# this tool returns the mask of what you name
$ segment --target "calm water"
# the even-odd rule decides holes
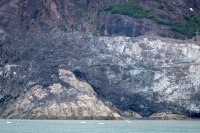
[[[123,121],[67,121],[61,120],[63,121],[57,120],[5,120],[0,120],[0,133],[200,133],[200,121],[170,121],[148,120],[143,120]]]

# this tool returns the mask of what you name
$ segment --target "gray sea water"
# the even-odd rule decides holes
[[[177,121],[165,120],[167,121],[161,120],[134,120],[128,121],[130,120],[114,121],[91,121],[69,120],[15,120],[0,120],[0,133],[200,133],[200,121],[190,120],[192,121]]]

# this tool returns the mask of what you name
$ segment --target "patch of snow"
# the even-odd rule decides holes
[[[193,8],[190,8],[190,11],[194,11]]]
[[[9,72],[10,71],[12,67],[17,67],[17,65],[11,64],[9,65],[8,63],[5,67],[5,72]]]
[[[159,77],[161,79],[159,81],[155,82],[154,81],[153,87],[152,87],[154,92],[158,92],[159,91],[163,92],[166,88],[169,88],[170,84],[170,82],[168,78],[164,76],[162,77],[163,76]],[[168,92],[165,93],[169,93],[172,91],[170,90],[168,90]]]
[[[162,77],[162,75],[158,73],[155,73],[154,80],[156,80]]]
[[[129,71],[131,76],[134,76],[142,72],[144,70],[134,69],[136,70],[131,70]]]
[[[197,104],[190,104],[188,107],[189,110],[197,112],[200,112],[200,109],[195,105]]]
[[[17,75],[17,73],[15,72],[13,72],[13,75]]]
[[[30,86],[35,84],[36,82],[31,81],[27,84]]]

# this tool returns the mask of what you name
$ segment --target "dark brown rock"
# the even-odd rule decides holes
[[[135,2],[146,10],[150,10],[162,18],[166,20],[184,23],[185,21],[185,17],[192,12],[198,14],[199,14],[199,0],[187,1],[189,0],[167,0],[161,0],[157,1],[153,0],[146,0],[142,1],[136,0],[108,0],[110,1],[102,0],[83,0],[79,1],[61,0],[11,0],[7,1],[3,0],[0,4],[0,25],[4,27],[7,30],[12,32],[15,31],[27,31],[31,30],[32,32],[43,31],[49,32],[50,31],[61,30],[67,32],[75,31],[79,31],[92,34],[109,35],[111,36],[114,35],[137,36],[147,34],[154,34],[165,37],[174,37],[170,27],[168,26],[159,24],[151,20],[143,19],[135,19],[122,15],[112,15],[108,12],[103,11],[107,5],[118,4],[128,2]],[[193,11],[190,10],[192,7]]]

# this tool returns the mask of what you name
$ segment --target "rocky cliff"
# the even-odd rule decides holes
[[[35,85],[29,89],[30,90],[20,96],[14,101],[4,106],[2,110],[1,118],[15,118],[44,119],[116,119],[121,117],[120,115],[111,110],[100,101],[96,97],[95,93],[91,86],[85,82],[82,82],[77,79],[72,72],[62,69],[58,69],[58,77],[62,83],[57,82],[47,87],[40,85]]]
[[[200,109],[199,102],[200,86],[200,47],[192,42],[180,41],[156,37],[144,36],[136,38],[122,37],[98,37],[77,33],[59,33],[48,35],[42,33],[34,34],[31,33],[20,36],[10,37],[10,44],[7,43],[1,47],[1,69],[0,73],[1,89],[1,117],[6,118],[66,118],[67,116],[74,117],[80,116],[90,118],[119,116],[116,112],[123,116],[142,117],[147,117],[157,113],[180,114],[195,117],[199,117]],[[106,105],[97,99],[102,100]],[[54,115],[59,113],[58,117]],[[7,42],[3,39],[2,42]]]
[[[67,0],[1,0],[0,5],[0,98],[0,118],[7,118],[57,119],[118,119],[122,117],[135,118],[155,118],[184,119],[190,117],[200,117],[200,59],[200,46],[197,38],[194,40],[179,40],[159,37],[186,38],[193,33],[195,28],[199,26],[199,0],[188,1],[184,0],[161,0],[157,1],[153,0],[144,1],[132,0],[111,0],[107,1],[89,0],[77,0],[73,1]],[[127,13],[127,7],[133,7],[140,10],[140,14]],[[191,31],[188,30],[188,26],[191,26]],[[185,30],[191,34],[185,34]],[[121,13],[122,8],[125,12]]]
[[[12,32],[15,31],[24,31],[39,32],[37,31],[55,32],[55,30],[59,30],[67,32],[78,31],[86,33],[90,33],[96,35],[123,35],[131,37],[134,36],[138,36],[146,34],[152,34],[161,36],[165,37],[186,39],[195,36],[195,32],[199,29],[200,25],[200,0],[131,0],[73,0],[75,1],[67,0],[1,0],[0,5],[0,25]],[[129,5],[123,5],[125,3],[134,3],[138,6],[143,10],[151,12],[149,17],[146,15],[138,19],[138,17],[135,17],[131,14],[139,11],[140,15],[143,11],[139,8],[131,7],[132,13],[130,11]],[[105,9],[113,5],[122,5],[116,8],[117,9],[113,12]],[[155,21],[155,17],[159,20],[160,21]]]

